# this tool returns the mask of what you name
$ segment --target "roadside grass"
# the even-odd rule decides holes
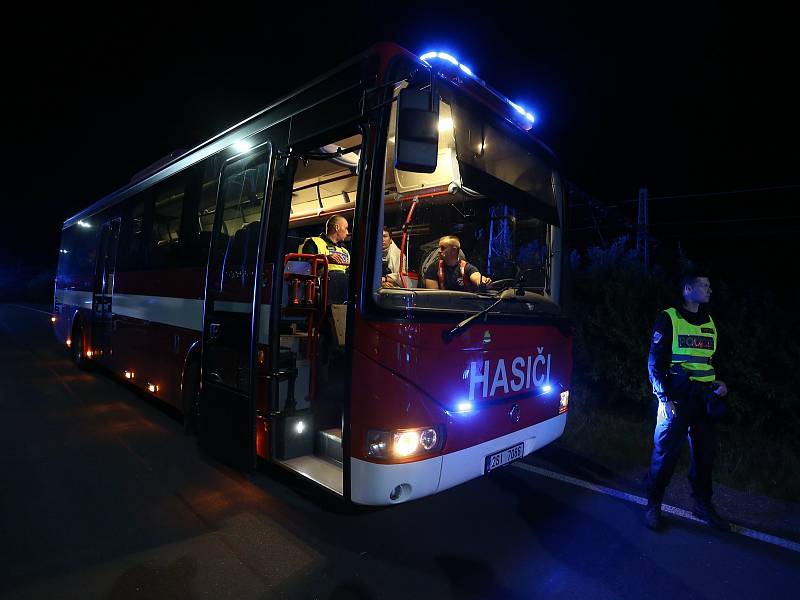
[[[761,493],[777,499],[797,502],[800,497],[800,476],[797,469],[800,459],[795,449],[778,439],[754,438],[723,422],[718,428],[718,441],[713,480],[739,491]],[[583,410],[572,403],[564,434],[555,444],[560,447],[592,460],[614,471],[643,477],[648,467],[653,445],[652,439],[655,417],[645,419],[621,415],[602,409]],[[689,466],[688,443],[676,468],[675,476],[685,476]]]

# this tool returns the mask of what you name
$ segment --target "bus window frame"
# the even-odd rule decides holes
[[[407,322],[411,319],[416,322],[455,322],[462,319],[464,313],[438,309],[411,308],[405,311],[387,308],[376,302],[374,285],[376,269],[380,268],[380,260],[370,261],[364,260],[361,281],[361,294],[360,311],[366,320],[380,322]],[[373,163],[381,166],[380,179],[372,178],[368,202],[370,211],[365,217],[368,235],[364,245],[364,252],[369,253],[372,248],[378,248],[378,220],[385,201],[385,185],[386,155],[392,104],[393,86],[387,86],[386,96],[381,103],[381,112],[376,123],[377,133]],[[491,111],[447,81],[439,78],[436,85],[442,100],[451,102],[453,95],[458,95],[458,101],[462,106],[479,114],[499,130],[514,136],[515,141],[547,164],[561,182],[558,161],[546,149],[527,136],[501,115]],[[553,322],[564,317],[547,316],[497,315],[500,320],[517,323]],[[564,208],[557,208],[560,218]]]

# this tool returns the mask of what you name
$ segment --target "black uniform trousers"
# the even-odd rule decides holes
[[[660,504],[682,451],[687,434],[690,448],[690,466],[688,476],[695,501],[702,504],[710,504],[712,493],[712,471],[716,445],[716,434],[714,422],[707,414],[705,406],[705,385],[697,382],[689,382],[671,393],[668,398],[676,404],[675,416],[659,414],[654,433],[654,445],[648,477],[648,500],[652,503]]]

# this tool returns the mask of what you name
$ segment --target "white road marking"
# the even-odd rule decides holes
[[[553,479],[640,505],[646,505],[647,501],[645,498],[604,486],[591,483],[580,479],[554,472],[522,462],[514,462],[511,466]],[[731,523],[732,532],[741,535],[800,553],[800,543],[785,539],[762,532]],[[664,504],[661,511],[695,522],[703,523],[689,511],[676,507]]]

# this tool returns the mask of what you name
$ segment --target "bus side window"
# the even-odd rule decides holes
[[[150,268],[172,267],[179,266],[179,250],[182,210],[185,196],[186,178],[184,172],[170,178],[160,184],[155,193],[154,208],[150,246],[150,257],[149,264]]]
[[[82,227],[75,224],[63,230],[59,270],[61,274],[73,277],[73,285],[79,278],[88,277],[93,274],[97,240],[97,227]]]
[[[198,266],[205,265],[208,259],[216,206],[218,183],[222,161],[221,155],[215,155],[204,160],[197,168],[195,175],[196,179],[190,187],[191,191],[192,201],[187,204],[185,210],[192,212],[183,219],[186,229],[182,242],[185,247],[186,262],[187,266]],[[222,235],[228,234],[223,225]]]
[[[144,191],[128,201],[127,211],[124,217],[118,252],[118,269],[134,271],[144,269],[147,253],[147,245],[149,241],[148,218],[148,204],[152,204],[152,196],[150,191]]]

